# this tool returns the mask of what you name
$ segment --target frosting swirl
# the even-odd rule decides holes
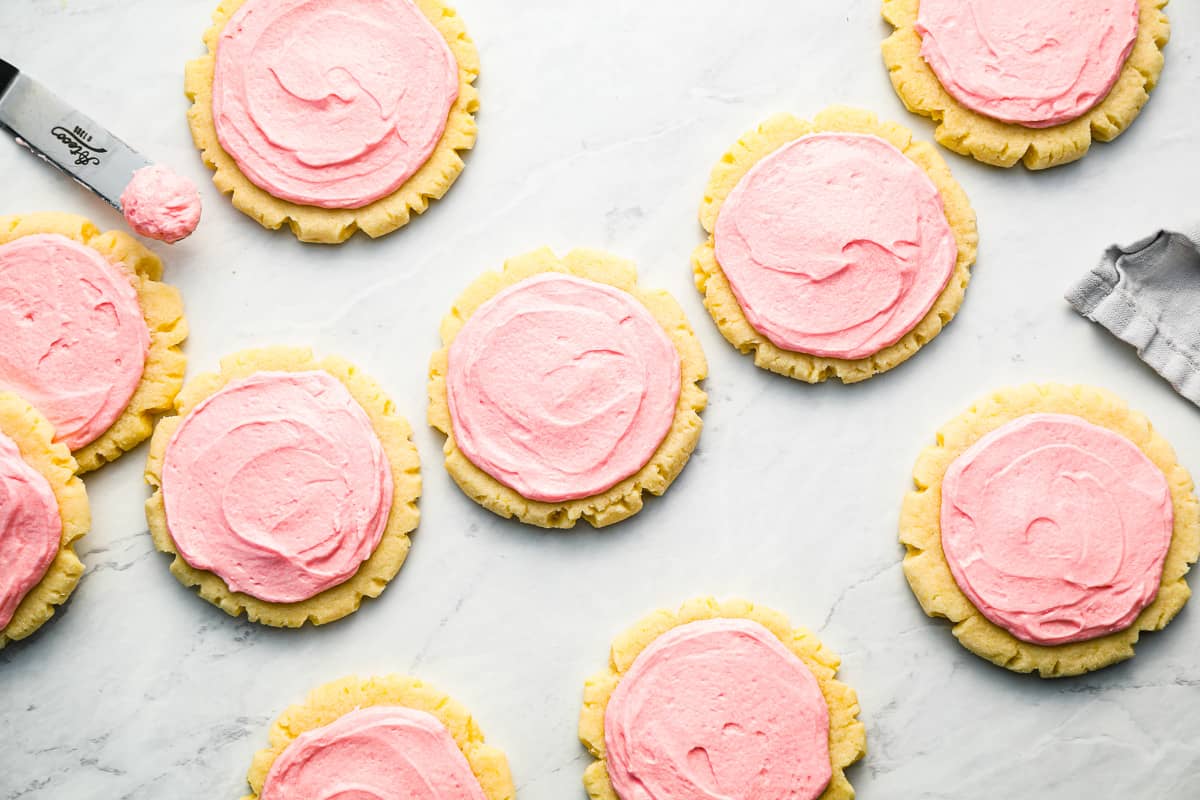
[[[99,438],[125,410],[141,379],[151,340],[131,278],[93,249],[58,234],[33,234],[0,246],[0,349],[0,389],[11,390],[39,409],[56,428],[56,440],[75,451]]]
[[[714,231],[715,255],[749,323],[775,345],[789,351],[847,359],[865,358],[898,341],[924,317],[946,285],[956,265],[957,245],[935,186],[922,170],[892,145],[874,135],[819,133],[793,140],[757,163],[737,184],[722,205]]]
[[[921,54],[945,89],[964,107],[988,117],[1033,128],[1044,128],[1068,122],[1085,114],[1105,98],[1117,80],[1138,36],[1139,0],[1056,0],[1048,3],[1035,0],[921,0],[915,29],[922,37]]]
[[[631,295],[614,287],[560,273],[544,273],[505,289],[480,307],[465,324],[449,349],[447,396],[456,444],[472,463],[528,499],[557,502],[600,494],[641,469],[653,456],[672,425],[681,387],[681,359],[670,338],[649,311]]]
[[[7,626],[24,597],[42,579],[58,551],[62,532],[62,523],[56,498],[46,478],[23,459],[15,442],[0,431],[0,566],[0,630]]]
[[[260,794],[260,800],[487,800],[477,778],[446,727],[438,719],[423,711],[397,706],[373,706],[349,712],[326,726],[302,733],[276,758],[269,771]]]
[[[169,532],[181,557],[193,567],[217,573],[231,589],[268,602],[288,603],[303,601],[350,578],[379,545],[390,512],[393,484],[387,457],[365,411],[338,380],[323,371],[261,372],[230,384],[203,400],[184,418],[167,445],[162,468],[162,490]]]
[[[195,185],[188,179],[161,165],[151,165],[135,171],[120,197],[121,209],[128,224],[139,235],[169,243],[176,243],[194,232],[201,217],[201,200]]]
[[[444,38],[411,0],[247,0],[231,17],[220,34],[214,72],[212,109],[219,142],[250,181],[277,198],[328,208],[358,208],[395,191],[427,161],[441,137],[459,90],[458,65]]]
[[[829,711],[819,685],[811,670],[762,625],[745,619],[711,619],[672,628],[645,648],[616,686],[605,711],[606,769],[620,800],[812,800],[820,796],[833,776],[829,748]]]
[[[1127,438],[1071,415],[1040,413],[1023,416],[984,436],[950,464],[942,482],[941,529],[942,548],[957,584],[984,616],[1026,642],[1049,645],[1086,640],[1127,628],[1156,595],[1173,528],[1174,510],[1165,475]]]

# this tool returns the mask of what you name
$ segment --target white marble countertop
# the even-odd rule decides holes
[[[340,247],[306,245],[249,221],[218,194],[189,139],[182,64],[198,54],[214,0],[4,0],[0,5],[0,52],[141,150],[201,182],[205,211],[199,233],[176,247],[157,247],[185,300],[192,333],[187,345],[191,372],[213,369],[220,355],[253,345],[294,342],[351,358],[381,382],[413,423],[424,467],[423,518],[409,562],[381,598],[325,629],[275,630],[229,617],[178,584],[150,543],[142,511],[145,446],[87,479],[95,525],[79,548],[88,571],[69,605],[34,638],[0,651],[0,800],[237,799],[272,718],[312,687],[348,673],[414,672],[467,704],[493,743],[507,751],[521,800],[584,799],[580,778],[588,759],[575,735],[583,680],[605,662],[610,639],[645,612],[698,594],[743,595],[785,611],[844,657],[841,678],[858,689],[871,753],[848,774],[862,798],[1173,798],[1196,795],[1200,761],[1200,609],[1190,607],[1163,633],[1145,636],[1135,660],[1079,679],[1049,681],[1006,673],[963,650],[942,623],[924,618],[902,577],[895,525],[912,464],[939,425],[993,387],[1038,380],[1097,383],[1115,390],[1150,416],[1194,473],[1200,473],[1200,414],[1122,345],[1069,310],[1061,295],[1110,242],[1195,220],[1200,162],[1200,4],[1172,3],[1173,35],[1161,84],[1130,131],[1076,164],[1040,174],[992,169],[946,153],[978,212],[981,241],[977,269],[959,318],[914,360],[861,386],[803,385],[760,371],[721,339],[692,286],[688,255],[702,237],[695,213],[712,164],[741,133],[777,110],[809,115],[834,102],[866,106],[931,138],[932,125],[905,112],[890,86],[878,49],[887,32],[875,0],[672,1],[666,0],[456,0],[482,56],[480,138],[460,182],[423,217],[379,242],[360,236]],[[461,495],[441,466],[441,438],[425,425],[425,372],[440,318],[471,277],[542,244],[602,247],[637,259],[645,283],[668,288],[683,304],[710,360],[709,403],[700,449],[674,486],[635,518],[608,530],[549,533],[500,520]],[[116,213],[0,136],[0,214],[48,209],[83,213],[109,228],[122,222]]]

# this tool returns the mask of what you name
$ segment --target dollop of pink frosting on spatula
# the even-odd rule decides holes
[[[941,531],[942,548],[957,584],[984,616],[1022,640],[1045,645],[1082,641],[1128,628],[1157,593],[1173,529],[1174,509],[1165,474],[1134,444],[1121,435],[1071,415],[1040,413],[1021,417],[984,436],[950,465],[942,482]]]
[[[152,165],[135,171],[120,198],[121,209],[128,224],[139,235],[169,243],[176,243],[194,232],[201,217],[201,201],[196,186],[188,179],[161,165]]]

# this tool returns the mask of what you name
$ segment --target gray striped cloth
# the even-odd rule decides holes
[[[1140,357],[1171,383],[1180,394],[1200,407],[1200,226],[1186,232],[1160,231],[1129,246],[1112,246],[1107,249],[1099,264],[1067,292],[1066,299],[1082,315],[1102,325],[1122,340],[1135,347]]]

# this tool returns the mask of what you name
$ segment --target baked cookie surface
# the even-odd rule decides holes
[[[272,796],[268,782],[272,768],[298,738],[332,725],[361,710],[378,710],[390,707],[414,711],[431,717],[443,726],[464,758],[487,800],[512,800],[515,791],[506,756],[498,749],[486,743],[482,731],[465,707],[445,694],[412,677],[395,675],[368,678],[347,677],[323,685],[313,690],[304,701],[285,709],[269,730],[269,746],[256,753],[248,775],[248,782],[253,792],[243,800],[269,800]]]
[[[0,630],[0,649],[8,642],[27,638],[55,614],[55,607],[63,604],[74,590],[84,572],[84,566],[74,551],[74,543],[87,532],[90,526],[90,511],[85,487],[77,475],[78,465],[65,446],[54,441],[54,430],[45,417],[22,399],[11,393],[0,392],[0,435],[6,440],[0,443],[0,457],[13,446],[25,464],[43,478],[55,502],[61,529],[57,546],[37,581],[25,592]],[[14,542],[0,542],[0,552],[8,553]],[[8,510],[0,507],[0,523],[6,519]],[[0,535],[5,533],[4,525],[0,525]]]
[[[547,528],[572,528],[580,518],[599,528],[636,514],[643,506],[643,493],[662,494],[685,466],[698,440],[702,425],[699,415],[708,400],[699,383],[707,374],[707,361],[679,305],[665,292],[640,289],[632,262],[595,250],[575,250],[560,258],[546,248],[508,260],[501,272],[486,272],[461,295],[441,325],[442,348],[432,355],[429,375],[429,423],[447,437],[444,447],[446,469],[469,497],[500,516]],[[535,286],[539,281],[558,277],[578,289],[594,292],[607,303],[636,303],[629,316],[644,316],[646,325],[662,328],[653,332],[678,361],[678,399],[665,410],[664,426],[639,439],[639,447],[649,442],[649,460],[611,475],[634,471],[607,488],[588,496],[541,500],[525,496],[508,484],[524,485],[515,477],[503,483],[468,457],[458,440],[451,399],[451,353],[456,341],[476,313],[494,311],[507,289]],[[551,398],[517,414],[533,418],[522,423],[536,428],[580,397],[583,405],[561,415],[579,417],[578,421],[599,426],[594,432],[598,450],[613,449],[617,440],[607,423],[619,414],[638,411],[642,404],[622,405],[628,398],[595,391],[589,379],[607,371],[633,379],[628,357],[613,364],[586,365],[590,358],[612,356],[600,342],[578,358],[556,366],[547,383],[563,378],[551,388],[535,387]],[[518,342],[518,355],[530,370],[542,369],[536,350],[546,329],[535,327],[509,337]],[[644,379],[654,382],[663,376],[650,369]],[[537,313],[553,318],[553,305]],[[489,383],[505,377],[490,371]],[[566,403],[554,412],[542,406]],[[559,487],[571,483],[560,476]],[[502,475],[494,464],[487,464],[492,471]],[[622,320],[610,320],[621,328]],[[556,342],[544,342],[546,349]]]
[[[81,472],[88,472],[114,460],[149,437],[156,417],[169,410],[182,385],[187,360],[180,349],[188,331],[179,292],[161,281],[163,266],[159,258],[129,235],[118,231],[101,232],[94,224],[80,216],[54,212],[0,217],[0,247],[34,241],[31,237],[66,248],[79,247],[97,254],[129,281],[137,296],[129,295],[130,305],[135,301],[145,325],[145,357],[140,376],[135,375],[128,401],[107,427],[97,435],[89,434],[75,444],[73,453]],[[90,322],[85,331],[71,333],[77,340],[61,347],[54,355],[65,359],[89,359],[102,350],[101,343],[88,339],[97,336],[97,326]],[[105,397],[112,386],[105,382],[110,374],[98,369],[85,371],[99,383],[85,388]],[[79,425],[80,409],[65,409],[55,428]],[[17,386],[7,386],[0,376],[0,388],[31,395]],[[83,369],[81,361],[73,360],[71,369]],[[26,313],[35,319],[39,309],[30,308]],[[30,364],[24,372],[36,373],[37,367]],[[42,411],[55,422],[51,408]],[[90,408],[82,417],[98,413]],[[45,390],[53,395],[53,386]]]
[[[931,145],[913,140],[911,132],[895,123],[882,123],[870,112],[835,106],[819,113],[811,123],[787,114],[776,115],[742,137],[713,170],[700,211],[700,221],[709,238],[693,252],[692,263],[695,281],[709,312],[724,337],[741,352],[753,354],[756,366],[814,384],[835,377],[846,383],[859,382],[901,364],[934,338],[957,312],[963,300],[975,259],[978,238],[974,211],[940,155]],[[898,340],[862,357],[843,358],[785,349],[772,341],[772,337],[755,328],[718,259],[716,234],[721,213],[728,199],[758,165],[799,140],[818,134],[840,134],[872,136],[894,148],[924,173],[935,187],[956,248],[953,267],[946,283],[927,310]]]
[[[201,596],[233,616],[245,613],[250,620],[278,627],[301,627],[306,621],[318,625],[342,618],[358,609],[363,597],[377,597],[402,566],[410,548],[410,535],[419,521],[417,502],[421,489],[419,460],[409,427],[379,386],[350,363],[334,356],[318,360],[305,348],[273,347],[239,352],[222,359],[219,372],[199,375],[187,383],[176,402],[176,414],[160,420],[151,443],[145,478],[155,491],[146,502],[146,517],[157,549],[174,557],[170,570],[183,585],[197,587]],[[185,421],[214,398],[261,376],[294,375],[299,379],[326,376],[345,389],[356,414],[363,414],[386,459],[380,467],[391,480],[390,503],[378,499],[387,517],[379,520],[378,544],[371,549],[370,542],[329,539],[327,531],[302,528],[306,517],[320,521],[321,506],[308,507],[307,503],[328,503],[322,495],[292,498],[302,514],[281,502],[281,509],[253,508],[253,497],[286,491],[286,486],[256,484],[289,468],[273,459],[273,452],[264,451],[254,462],[267,465],[265,474],[221,474],[241,488],[236,494],[247,501],[247,508],[231,507],[224,511],[255,549],[269,551],[247,556],[262,572],[236,565],[212,564],[212,570],[194,566],[185,557],[170,524],[171,501],[163,495],[171,470],[169,450]],[[302,559],[315,552],[319,562],[334,557],[342,547],[356,547],[365,560],[354,559],[350,576],[327,575]],[[280,435],[294,440],[289,449],[301,455],[300,465],[317,460],[323,451],[308,452],[304,420],[281,422],[288,428],[300,428],[299,434],[282,428]],[[270,586],[266,576],[273,562],[267,556],[297,571],[297,580],[283,582],[301,594],[257,596],[279,591],[279,580]],[[203,524],[195,526],[197,510],[185,479],[179,490],[187,503],[188,547],[205,533]],[[207,472],[224,468],[219,454],[201,466]],[[200,538],[197,561],[221,557],[205,552]],[[196,486],[196,496],[202,498],[206,489]],[[232,590],[231,582],[245,591]]]
[[[1024,386],[996,391],[939,430],[938,443],[922,452],[913,471],[916,490],[906,496],[901,512],[900,539],[906,549],[903,566],[907,580],[926,614],[952,621],[954,635],[965,648],[994,663],[1016,672],[1037,672],[1043,677],[1072,676],[1099,669],[1132,657],[1141,632],[1162,629],[1180,611],[1190,595],[1184,575],[1200,553],[1200,510],[1188,472],[1178,463],[1171,447],[1151,426],[1148,420],[1111,393],[1091,387],[1050,384]],[[1131,442],[1163,474],[1173,513],[1173,521],[1156,595],[1125,628],[1083,640],[1047,645],[1024,640],[988,619],[969,599],[956,579],[943,548],[943,480],[956,461],[989,434],[1033,415],[1069,415],[1116,434]],[[1013,506],[1022,504],[1018,498],[1010,500]]]
[[[1076,161],[1087,153],[1093,139],[1104,142],[1113,140],[1131,125],[1145,104],[1163,68],[1163,50],[1169,38],[1169,21],[1163,10],[1169,0],[1137,0],[1139,12],[1137,35],[1114,83],[1102,100],[1085,113],[1065,123],[1040,128],[1005,122],[968,109],[950,94],[921,55],[922,38],[916,29],[921,0],[883,0],[883,18],[896,29],[883,44],[883,57],[895,90],[908,109],[936,121],[935,138],[943,147],[995,166],[1010,167],[1020,162],[1033,171]]]
[[[858,719],[859,707],[855,691],[834,678],[841,661],[804,628],[794,628],[784,614],[740,599],[721,601],[706,596],[688,601],[677,610],[659,610],[644,618],[613,641],[608,668],[587,680],[579,727],[580,740],[596,760],[585,770],[584,785],[592,800],[632,800],[617,793],[610,772],[607,725],[608,709],[623,680],[634,671],[640,656],[666,635],[685,633],[692,625],[726,621],[750,624],[734,635],[743,642],[755,630],[802,663],[802,670],[812,674],[827,710],[828,754],[827,786],[808,787],[820,793],[821,800],[850,800],[855,794],[843,771],[866,754],[866,729]],[[689,752],[688,767],[698,767],[698,777],[711,770],[749,782],[732,788],[748,790],[757,778],[731,764],[713,763],[711,753],[703,762],[694,763]],[[743,727],[727,721],[721,731],[736,733]],[[730,714],[743,710],[734,706],[720,707]],[[771,687],[772,692],[785,688],[786,683]],[[793,786],[775,788],[782,793]],[[775,770],[787,766],[773,763]],[[736,750],[724,754],[732,757]],[[700,738],[700,732],[690,732]]]
[[[286,224],[298,239],[308,242],[341,243],[359,229],[374,239],[407,225],[413,213],[423,213],[431,200],[441,198],[465,167],[460,153],[473,148],[477,131],[474,114],[478,109],[478,93],[473,84],[479,73],[479,55],[456,11],[440,0],[391,0],[403,13],[414,7],[446,44],[457,67],[457,93],[430,152],[420,165],[406,164],[412,173],[392,190],[376,198],[358,202],[349,196],[328,201],[300,202],[303,192],[293,188],[275,190],[287,200],[259,186],[271,182],[263,172],[271,169],[271,158],[260,157],[263,143],[243,143],[245,171],[221,143],[214,108],[214,85],[218,72],[218,44],[228,23],[246,3],[261,3],[257,0],[223,0],[213,14],[213,24],[203,36],[209,53],[186,64],[184,90],[193,104],[187,115],[194,141],[219,190],[229,195],[236,208],[271,230]],[[295,71],[281,79],[296,100],[279,103],[297,102],[300,108],[285,112],[284,117],[316,120],[320,114],[337,112],[331,123],[358,131],[375,148],[382,139],[379,132],[351,113],[353,109],[331,110],[309,95],[315,90],[350,101],[359,96],[355,81],[383,81],[375,93],[400,103],[395,89],[378,74],[383,68],[370,60],[392,49],[391,42],[374,49],[340,45],[332,49],[303,44],[303,37],[317,35],[342,36],[367,9],[356,9],[357,0],[340,0],[349,13],[339,18],[318,18],[309,23],[313,30],[294,30],[299,51],[317,51],[357,63],[323,73],[329,85],[320,88],[316,82],[321,74],[288,57]],[[295,159],[295,167],[309,178],[325,169],[336,170],[363,153],[357,146],[344,153],[314,128],[302,147],[317,147],[315,152],[300,151]],[[401,156],[379,155],[379,163],[349,170],[333,184],[349,187],[356,181],[369,180],[405,161]],[[282,141],[299,134],[283,123],[274,139]],[[426,78],[424,71],[409,67],[402,72]],[[401,16],[397,13],[379,18],[390,24]],[[398,30],[405,35],[414,33],[412,24]],[[346,81],[338,83],[333,74],[346,73]],[[257,168],[245,159],[254,158]]]

